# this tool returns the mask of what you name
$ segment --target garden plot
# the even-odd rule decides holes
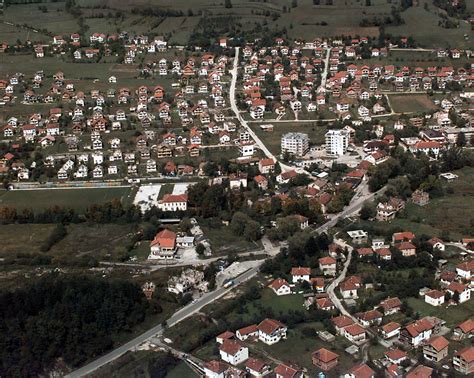
[[[144,213],[149,210],[154,206],[158,205],[159,196],[162,185],[160,184],[155,184],[151,185],[141,185],[136,195],[133,203],[140,208],[141,212]]]

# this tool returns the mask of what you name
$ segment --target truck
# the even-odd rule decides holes
[[[223,287],[226,288],[227,288],[231,287],[234,283],[234,281],[232,280],[227,281],[226,283],[224,283]]]

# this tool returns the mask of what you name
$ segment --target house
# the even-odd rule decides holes
[[[432,249],[436,249],[440,251],[445,251],[445,244],[441,239],[434,237],[430,239],[429,238],[428,243],[434,248]]]
[[[402,330],[400,334],[400,341],[404,341],[411,345],[411,346],[416,347],[423,343],[431,337],[435,326],[434,322],[428,318],[426,317],[420,319],[405,326]]]
[[[348,280],[346,280],[339,285],[339,289],[341,294],[344,299],[357,299],[358,295],[357,291],[358,287],[352,282]]]
[[[412,202],[417,205],[420,206],[424,206],[428,204],[429,202],[430,196],[429,198],[429,193],[426,192],[421,190],[416,190],[412,193],[411,198]]]
[[[364,363],[353,366],[352,368],[348,370],[346,374],[343,375],[343,378],[374,378],[375,376],[375,372],[366,364]]]
[[[297,283],[301,281],[305,281],[310,282],[311,270],[311,268],[307,267],[295,267],[291,269],[292,281],[293,283]]]
[[[304,374],[303,371],[297,368],[284,364],[279,364],[274,370],[275,378],[303,378]]]
[[[312,362],[315,366],[324,371],[329,371],[337,365],[339,361],[339,355],[325,348],[321,348],[312,353]]]
[[[226,331],[216,336],[216,342],[219,344],[224,344],[222,343],[226,340],[234,339],[236,335],[232,332],[228,331]]]
[[[316,301],[316,306],[320,309],[326,311],[332,311],[336,309],[335,305],[329,297],[324,297],[320,298],[317,298]]]
[[[258,175],[254,177],[254,181],[258,188],[263,190],[267,190],[268,188],[268,180],[265,176],[259,175]]]
[[[468,280],[470,280],[474,275],[474,260],[469,260],[471,261],[461,263],[457,265],[456,266],[456,274],[463,279]]]
[[[343,335],[344,335],[344,329],[349,326],[354,324],[354,320],[350,317],[345,315],[335,317],[331,318],[331,321],[335,328],[337,333]]]
[[[258,339],[267,345],[271,345],[277,343],[282,339],[286,339],[287,327],[282,323],[276,320],[266,318],[257,326],[258,330]]]
[[[423,355],[425,359],[435,363],[437,363],[448,356],[448,350],[449,342],[442,336],[434,336],[429,339],[423,347]]]
[[[460,340],[473,337],[474,335],[474,319],[469,319],[465,321],[456,326],[453,331],[453,339],[458,340]]]
[[[367,243],[368,239],[368,232],[366,232],[362,230],[356,230],[352,231],[348,231],[347,233],[352,240],[352,243],[357,244],[362,244]]]
[[[150,244],[151,252],[148,258],[151,259],[173,259],[177,251],[176,237],[175,233],[167,229],[165,229],[158,233],[157,233],[155,237]]]
[[[358,344],[362,343],[366,341],[366,332],[364,328],[357,324],[353,324],[349,326],[344,328],[343,336],[347,338],[350,341],[356,344]]]
[[[275,178],[279,184],[284,184],[290,182],[290,180],[296,177],[297,176],[297,172],[294,170],[289,171],[283,172]]]
[[[455,370],[463,374],[468,375],[474,373],[474,346],[470,346],[459,351],[454,354],[453,361],[453,365]]]
[[[471,290],[467,286],[457,282],[452,282],[446,288],[447,292],[451,294],[452,298],[453,298],[458,295],[458,299],[457,302],[459,303],[463,303],[469,300],[471,295]]]
[[[403,242],[412,242],[415,238],[415,234],[414,234],[411,232],[397,232],[392,235],[392,243],[395,244]]]
[[[263,174],[268,174],[274,171],[275,167],[275,163],[273,159],[271,158],[267,158],[269,159],[262,159],[260,160],[258,165],[260,173]]]
[[[283,295],[287,295],[291,293],[291,289],[287,281],[283,279],[279,278],[271,282],[269,286],[274,292],[276,294],[279,296]]]
[[[204,374],[206,378],[225,378],[225,374],[227,373],[228,365],[222,362],[214,360],[207,362],[204,366]]]
[[[383,316],[383,314],[376,310],[372,310],[368,311],[355,314],[355,316],[364,327],[368,327],[373,325],[377,325],[381,324]]]
[[[403,242],[398,244],[397,243],[396,247],[402,254],[404,257],[408,257],[413,256],[416,254],[416,248],[412,243],[408,242]]]
[[[253,324],[240,329],[236,331],[236,336],[239,340],[244,341],[250,338],[258,337],[258,332],[259,334],[258,328],[256,324]]]
[[[335,276],[337,267],[335,259],[329,256],[328,256],[321,258],[318,260],[319,264],[319,268],[324,275]]]
[[[181,194],[177,195],[173,194],[165,194],[162,199],[158,201],[158,208],[163,211],[169,211],[173,212],[180,211],[187,211],[187,204],[188,198],[187,194]]]
[[[220,345],[219,350],[221,359],[230,364],[235,366],[240,364],[248,359],[249,355],[247,347],[243,346],[238,342],[234,340],[226,340]]]
[[[387,359],[393,364],[395,364],[400,365],[402,361],[406,360],[408,358],[407,356],[407,352],[404,351],[399,349],[393,349],[386,351],[384,354]]]
[[[246,362],[245,364],[245,368],[248,373],[251,377],[260,378],[264,377],[268,375],[272,372],[271,366],[270,364],[258,359],[253,358],[249,358]]]
[[[379,303],[379,307],[382,308],[383,312],[385,316],[390,315],[391,315],[400,311],[402,303],[398,297],[389,297]]]
[[[381,327],[381,333],[384,339],[388,339],[399,336],[401,328],[400,324],[395,322],[391,322],[386,324]]]
[[[432,377],[433,369],[429,367],[423,365],[419,365],[416,367],[407,374],[406,373],[406,378],[430,378]]]
[[[405,203],[403,200],[392,197],[388,202],[384,203],[380,202],[377,206],[377,210],[376,219],[379,221],[388,221],[393,220],[398,212],[405,208]]]
[[[442,292],[438,290],[431,290],[427,292],[426,292],[424,296],[424,298],[425,302],[433,306],[438,306],[442,305],[445,301],[445,294]]]

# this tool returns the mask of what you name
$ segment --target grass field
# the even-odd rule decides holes
[[[430,236],[442,236],[442,232],[448,232],[452,240],[459,240],[463,237],[471,237],[474,233],[474,221],[472,215],[474,212],[474,201],[472,201],[474,194],[474,188],[472,184],[474,177],[474,168],[467,167],[454,172],[460,178],[450,183],[443,183],[446,192],[444,196],[431,199],[429,204],[423,207],[417,206],[410,202],[407,203],[404,217],[399,217],[390,222],[360,222],[361,226],[372,227],[382,234],[390,230],[400,230],[411,231],[418,235],[424,234]]]
[[[415,298],[408,298],[408,304],[413,308],[415,312],[419,312],[420,316],[435,316],[440,318],[446,321],[448,326],[452,327],[456,325],[465,320],[468,314],[474,314],[474,301],[470,300],[460,305],[447,307],[445,306],[432,306],[424,301],[423,299]]]
[[[234,234],[230,227],[224,225],[212,223],[212,224],[202,221],[198,221],[201,227],[205,236],[209,239],[213,253],[218,255],[257,250],[261,248],[261,243],[248,241],[241,236]]]
[[[23,224],[19,225],[14,224],[10,225],[4,225],[0,226],[0,257],[15,256],[19,253],[30,253],[32,254],[39,253],[41,245],[45,242],[55,227],[55,225],[47,224]]]
[[[118,254],[124,253],[125,249],[124,245],[131,239],[136,230],[136,226],[131,224],[120,225],[118,224],[103,224],[99,225],[79,224],[72,224],[67,227],[68,233],[66,237],[52,247],[49,254],[60,256],[66,254],[74,254],[78,256],[89,255],[93,256],[101,260],[111,258]]]
[[[445,47],[472,48],[472,41],[464,39],[464,34],[472,36],[468,23],[460,22],[459,28],[449,29],[443,28],[437,24],[442,19],[438,16],[438,12],[432,4],[432,2],[427,0],[421,0],[419,7],[412,7],[400,14],[405,21],[405,24],[397,26],[386,26],[386,32],[395,35],[399,35],[412,36],[419,45],[423,47]],[[428,4],[429,10],[424,10],[424,3]]]
[[[258,123],[251,123],[250,126],[274,155],[279,155],[281,151],[281,138],[283,134],[290,132],[300,132],[308,134],[310,140],[310,144],[317,145],[324,143],[324,136],[327,130],[326,125],[320,126],[313,123],[296,123],[287,122],[283,123],[273,123],[274,128],[272,132],[262,131]]]
[[[0,191],[0,207],[13,207],[20,209],[30,208],[37,211],[40,211],[53,206],[61,206],[75,209],[77,211],[83,211],[89,206],[106,202],[116,198],[126,201],[131,189],[128,187],[122,187],[118,188],[62,189],[40,190],[27,190],[5,191]]]
[[[389,95],[389,101],[392,108],[395,112],[400,113],[418,113],[425,112],[436,109],[435,105],[430,99],[427,95],[411,94],[406,95]]]

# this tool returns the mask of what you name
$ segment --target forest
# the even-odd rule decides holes
[[[25,285],[18,289],[0,292],[0,361],[0,376],[13,377],[39,376],[51,371],[60,360],[70,367],[76,367],[112,348],[117,337],[122,333],[130,332],[135,326],[144,321],[147,313],[159,310],[159,306],[153,306],[148,303],[139,285],[123,280],[104,280],[100,278],[77,276],[67,276],[54,274]]]

